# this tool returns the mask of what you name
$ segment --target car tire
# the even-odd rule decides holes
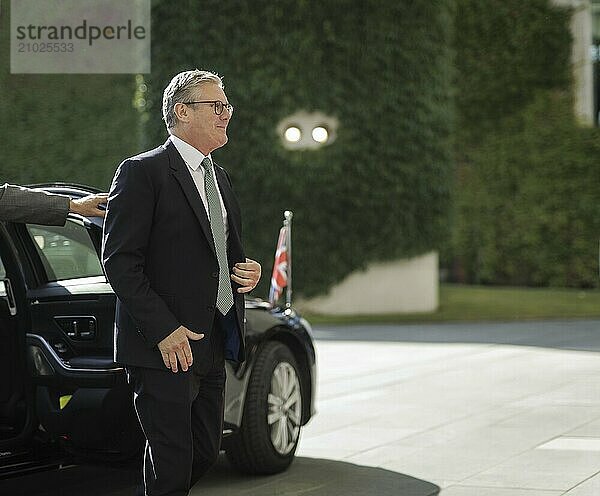
[[[267,342],[258,352],[247,388],[241,426],[226,450],[229,461],[237,470],[247,474],[273,474],[285,470],[293,461],[300,434],[303,401],[299,369],[296,360],[288,347],[278,342]]]

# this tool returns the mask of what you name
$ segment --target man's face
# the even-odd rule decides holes
[[[215,115],[214,105],[202,103],[188,106],[192,109],[189,131],[191,135],[201,151],[207,154],[227,143],[228,139],[226,132],[230,117],[229,112],[225,108],[220,115]],[[229,103],[222,88],[213,83],[206,83],[199,87],[192,101],[214,101],[219,100],[225,104]]]

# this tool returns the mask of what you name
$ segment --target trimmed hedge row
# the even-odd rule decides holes
[[[456,0],[455,37],[457,77],[456,82],[457,122],[457,144],[459,149],[466,144],[477,144],[482,137],[497,130],[504,118],[513,115],[533,100],[538,92],[552,88],[567,89],[571,83],[570,62],[571,37],[569,25],[571,14],[569,10],[552,6],[548,0]]]
[[[472,154],[472,163],[464,171],[463,183],[457,206],[459,214],[455,234],[456,250],[462,254],[468,280],[481,283],[539,286],[577,287],[594,287],[598,285],[598,259],[600,235],[600,170],[596,161],[600,153],[600,131],[596,128],[580,128],[574,120],[571,99],[565,92],[547,91],[539,93],[530,105],[504,123],[502,129],[488,136]]]
[[[597,287],[598,276],[599,200],[597,159],[600,143],[598,130],[582,128],[575,122],[571,96],[569,11],[555,7],[545,0],[458,0],[456,20],[458,129],[456,146],[457,176],[453,199],[452,239],[443,252],[442,260],[455,280],[478,283],[543,286]]]

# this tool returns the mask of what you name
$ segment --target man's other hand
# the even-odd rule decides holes
[[[99,205],[108,203],[108,193],[102,193],[87,196],[82,198],[70,201],[70,211],[86,217],[105,217],[105,209],[100,209]]]
[[[254,289],[260,280],[261,274],[261,267],[259,263],[251,259],[247,258],[245,263],[239,263],[235,264],[231,278],[234,282],[238,283],[241,287],[236,290],[240,293],[246,293]]]
[[[189,341],[189,339],[196,341],[204,338],[204,334],[199,334],[192,331],[183,326],[182,325],[157,344],[166,367],[170,369],[175,373],[178,371],[178,360],[183,371],[187,371],[193,362],[193,357]]]

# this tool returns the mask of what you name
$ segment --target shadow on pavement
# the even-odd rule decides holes
[[[434,496],[440,494],[440,488],[434,484],[399,473],[379,468],[369,467],[333,460],[298,457],[286,472],[271,476],[243,476],[233,471],[225,460],[221,460],[205,478],[198,482],[191,492],[189,496],[282,496],[286,495],[319,496],[362,496],[366,495],[389,496]]]
[[[463,343],[502,344],[550,348],[579,351],[600,351],[600,320],[565,320],[563,321],[531,321],[488,323],[484,322],[421,324],[378,324],[316,325],[313,330],[316,340],[346,341],[438,343]]]
[[[271,476],[243,476],[234,471],[222,455],[216,465],[190,492],[190,496],[292,496],[361,496],[371,494],[382,496],[437,496],[441,489],[434,484],[405,475],[379,468],[368,467],[332,460],[306,458],[298,457],[286,472]],[[0,481],[0,495],[52,496],[133,496],[137,477],[137,469],[112,467],[97,465],[87,465],[37,473]]]

